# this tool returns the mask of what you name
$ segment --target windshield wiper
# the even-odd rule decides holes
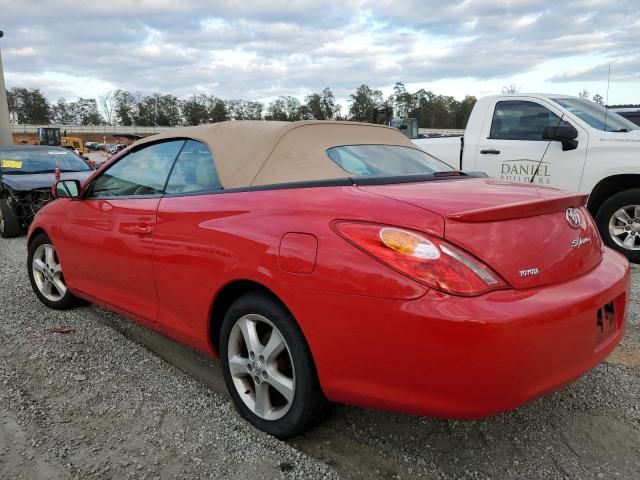
[[[612,132],[616,133],[621,132],[625,133],[626,132],[630,132],[630,130],[625,128],[620,128],[622,129],[614,130],[609,131]]]

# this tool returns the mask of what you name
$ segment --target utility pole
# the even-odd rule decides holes
[[[0,146],[10,145],[13,143],[12,139],[12,135],[10,127],[8,105],[2,63],[1,50],[0,52]],[[0,30],[0,40],[3,36],[3,32]]]

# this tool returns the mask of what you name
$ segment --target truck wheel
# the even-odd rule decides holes
[[[596,222],[604,242],[608,246],[624,255],[633,263],[640,263],[640,189],[629,189],[613,195],[602,204],[596,214]]]
[[[6,199],[0,199],[0,235],[5,238],[17,237],[21,232],[21,226],[14,210],[9,205]]]

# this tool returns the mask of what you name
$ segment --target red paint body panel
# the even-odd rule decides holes
[[[588,195],[583,194],[581,195],[570,195],[545,199],[545,201],[538,200],[488,208],[475,210],[463,213],[449,215],[448,218],[462,222],[487,222],[525,218],[530,217],[563,211],[568,207],[577,208],[586,205]]]
[[[290,306],[296,318],[304,319],[303,327],[313,350],[324,391],[332,400],[375,408],[399,410],[408,413],[454,418],[476,418],[515,408],[520,404],[556,389],[585,373],[607,356],[624,336],[624,320],[630,277],[628,261],[609,249],[602,263],[589,274],[559,285],[522,291],[497,291],[480,297],[466,298],[449,296],[432,291],[418,300],[383,300],[307,291],[291,292]],[[617,328],[612,336],[600,340],[596,326],[597,309],[617,298]],[[349,348],[335,348],[346,344]]]
[[[368,192],[399,200],[445,216],[445,238],[466,250],[489,265],[512,286],[519,289],[553,284],[585,274],[598,265],[601,260],[602,242],[594,222],[584,206],[585,195],[566,195],[555,189],[525,185],[524,189],[513,184],[490,179],[470,179],[436,182],[360,187]],[[569,207],[579,208],[581,218],[580,227],[576,229],[568,228],[564,210]],[[538,275],[520,276],[520,271],[534,269],[540,271]],[[572,242],[579,239],[589,241],[577,247],[572,246]],[[462,194],[461,185],[469,188]]]
[[[530,202],[546,194],[544,190],[482,179],[451,180],[371,187],[327,187],[253,191],[170,197],[158,199],[58,200],[41,209],[30,228],[30,237],[36,229],[46,230],[57,248],[68,286],[74,293],[112,308],[200,350],[217,355],[211,340],[211,312],[216,295],[228,284],[242,279],[260,283],[280,298],[296,318],[310,346],[325,394],[332,400],[371,407],[447,417],[472,418],[510,409],[575,379],[601,361],[623,337],[630,276],[627,260],[610,250],[601,253],[599,240],[586,211],[580,231],[569,228],[560,211],[527,218],[469,224],[446,218],[451,214],[517,202]],[[391,224],[445,239],[465,249],[490,265],[515,287],[474,297],[458,297],[437,292],[389,268],[341,238],[330,227],[337,219]],[[599,333],[596,318],[599,307],[614,301],[617,326],[607,335]],[[577,233],[595,236],[578,254],[567,250],[565,242]],[[541,267],[540,277],[531,281],[517,278],[517,270],[532,263]]]
[[[159,198],[152,199],[86,200],[79,201],[61,200],[53,204],[64,208],[62,221],[57,221],[54,237],[60,259],[64,267],[66,281],[73,290],[116,305],[130,313],[149,321],[155,321],[157,310],[157,299],[152,260],[153,246],[153,230]],[[150,234],[141,234],[135,231],[141,227],[150,228]]]
[[[549,285],[574,278],[590,271],[598,265],[602,258],[602,242],[596,226],[585,207],[579,209],[582,224],[579,229],[568,228],[564,208],[555,213],[509,220],[479,223],[468,223],[447,219],[445,238],[458,245],[482,260],[493,268],[515,288],[520,289]],[[540,274],[521,277],[519,271],[537,268]],[[590,240],[579,247],[572,247],[572,242],[580,238]]]
[[[446,217],[475,210],[493,208],[510,204],[531,202],[542,199],[539,186],[525,184],[516,184],[488,178],[466,178],[462,177],[435,182],[419,182],[415,183],[366,186],[358,187],[364,191],[409,203]]]

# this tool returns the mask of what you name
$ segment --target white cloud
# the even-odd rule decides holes
[[[640,23],[640,14],[634,2],[596,0],[556,2],[551,8],[536,0],[472,0],[445,2],[433,0],[308,0],[234,1],[158,0],[91,2],[46,0],[32,3],[0,0],[5,37],[1,41],[8,86],[39,87],[51,97],[98,96],[109,89],[121,88],[144,94],[157,91],[182,95],[205,92],[228,98],[261,99],[290,94],[299,96],[330,86],[342,100],[362,82],[389,92],[396,81],[458,96],[498,92],[503,85],[515,83],[528,90],[555,90],[574,94],[583,88],[602,91],[603,70],[612,62],[612,79],[622,85],[617,91],[621,102],[640,102],[635,88],[624,86],[640,80],[640,47],[636,33]]]

